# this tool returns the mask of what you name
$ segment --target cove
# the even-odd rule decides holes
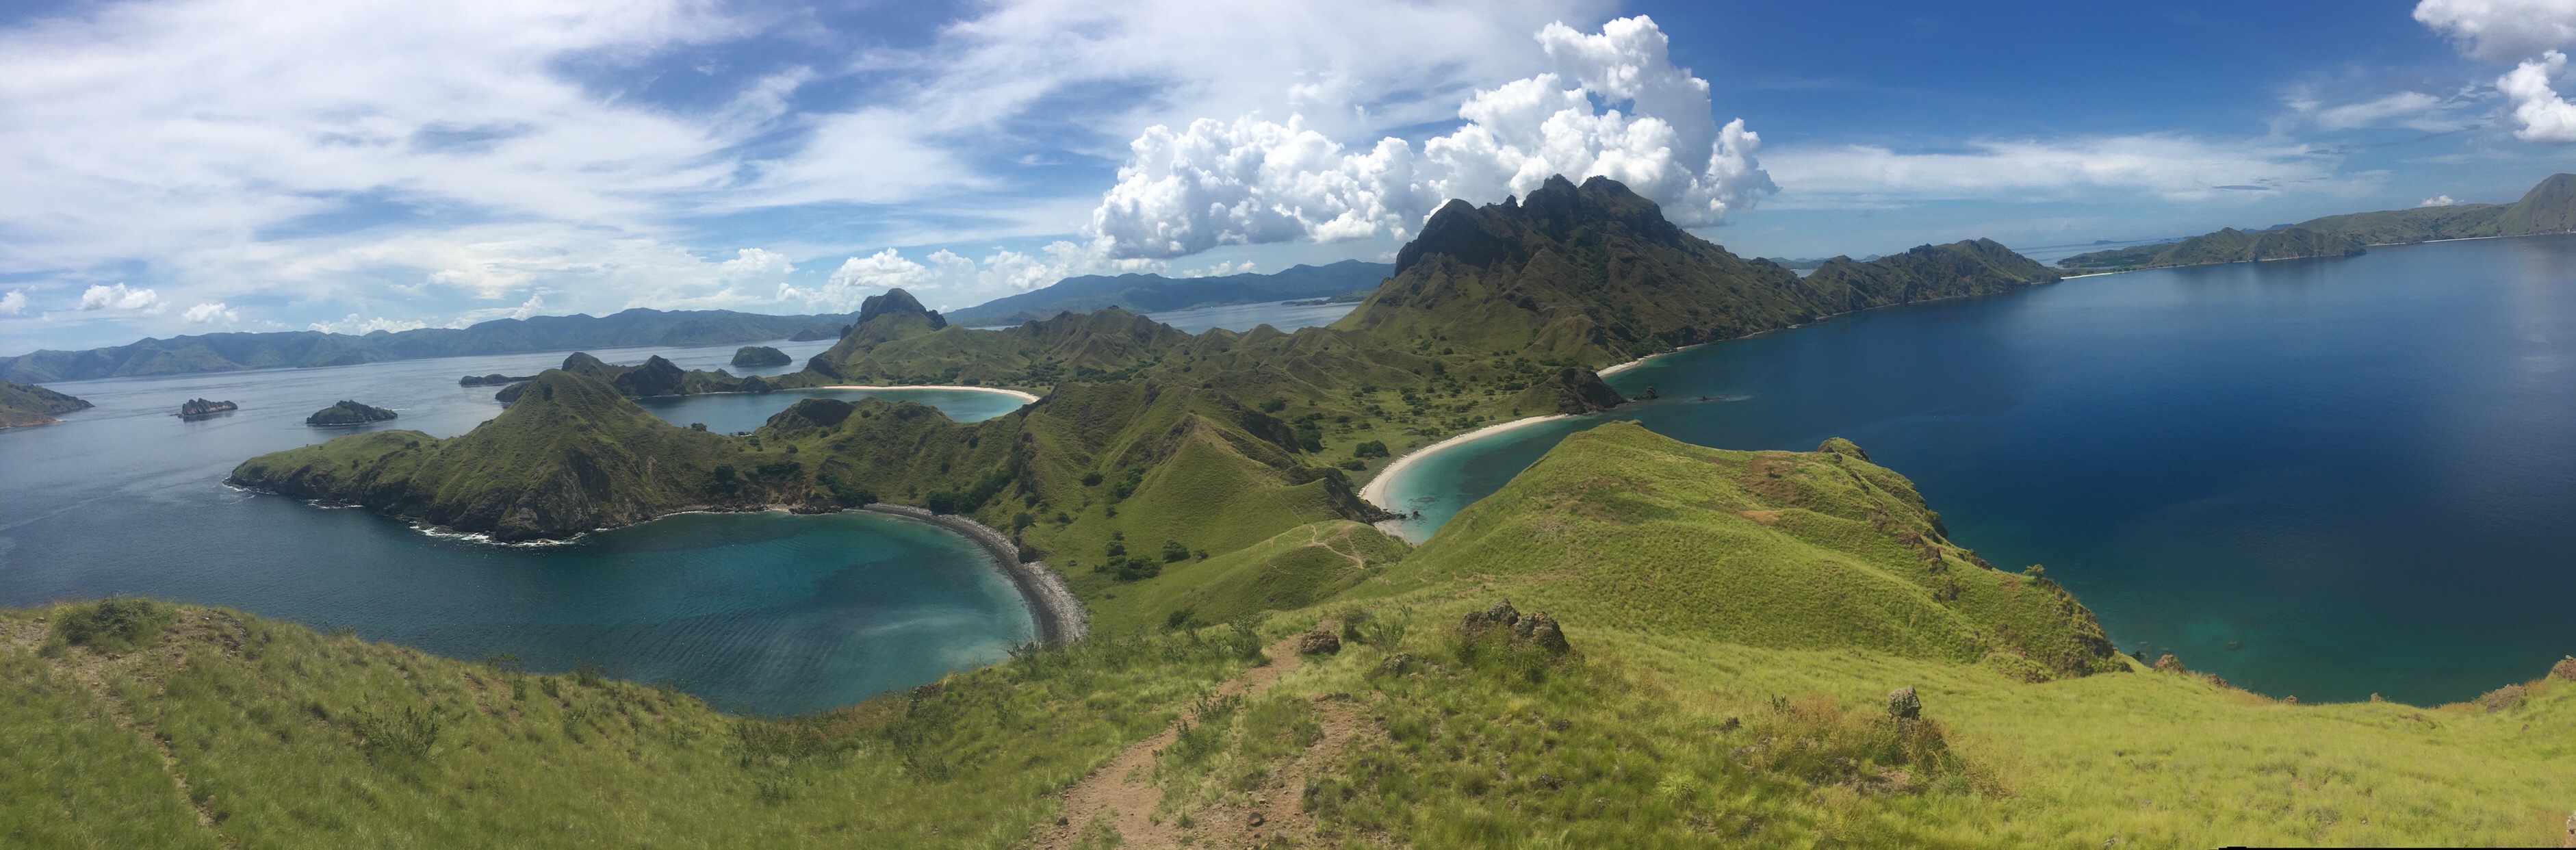
[[[2257,692],[2311,701],[2385,698],[2421,704],[2455,701],[2534,675],[2576,648],[2576,620],[2564,612],[2576,585],[2576,383],[2576,237],[2552,236],[2379,247],[2360,257],[2172,269],[2082,278],[2010,295],[1885,309],[1658,357],[1608,378],[1629,395],[1653,385],[1663,398],[1499,434],[1429,455],[1383,486],[1395,507],[1423,512],[1404,532],[1419,540],[1467,504],[1497,489],[1569,433],[1618,418],[1691,443],[1734,449],[1808,450],[1832,435],[1854,439],[1878,463],[1910,477],[1960,542],[2005,570],[2038,563],[2093,608],[2122,650],[2167,653]]]
[[[359,430],[406,428],[449,437],[500,413],[491,387],[457,387],[464,374],[531,374],[563,360],[554,353],[52,384],[97,404],[57,425],[0,431],[0,605],[21,606],[122,594],[224,606],[468,659],[510,654],[538,672],[594,665],[611,675],[648,683],[670,681],[724,709],[761,714],[803,712],[843,705],[994,661],[1035,635],[1026,606],[981,548],[943,528],[874,513],[801,516],[772,513],[675,516],[550,547],[507,547],[434,536],[366,511],[320,509],[294,499],[237,492],[219,482],[242,459]],[[795,392],[657,400],[649,409],[668,420],[737,424],[746,431],[805,395],[881,395],[927,402],[969,422],[1016,409],[1019,400],[991,393],[904,390]],[[400,419],[360,429],[316,429],[301,424],[305,414],[344,398],[395,408]],[[658,353],[689,369],[721,367],[735,346],[594,352],[611,362],[632,363]],[[238,402],[242,410],[196,422],[169,416],[180,401],[198,396]],[[779,345],[801,359],[829,342]]]

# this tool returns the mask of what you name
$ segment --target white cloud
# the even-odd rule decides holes
[[[308,330],[339,334],[364,335],[377,331],[400,332],[428,327],[426,322],[389,319],[381,316],[370,319],[362,318],[360,314],[352,313],[342,320],[335,322],[315,322],[308,325]]]
[[[2449,98],[2416,91],[2400,91],[2364,101],[2332,105],[2304,92],[2288,98],[2287,103],[2294,116],[2323,130],[2334,131],[2375,127],[2400,127],[2430,132],[2443,132],[2461,129],[2476,122],[2462,112],[2480,105],[2468,92]]]
[[[2413,11],[2413,19],[2449,36],[2464,54],[2487,61],[2510,62],[2526,59],[2552,49],[2576,44],[2576,0],[2422,0]]]
[[[1183,278],[1224,276],[1256,272],[1257,266],[1252,260],[1220,262],[1204,268],[1184,270],[1172,273],[1170,277]]]
[[[106,310],[158,312],[163,306],[159,295],[152,288],[132,289],[122,282],[111,285],[93,285],[84,292],[80,299],[78,309],[85,312]]]
[[[183,312],[183,319],[190,324],[214,324],[218,323],[228,325],[236,324],[241,320],[237,311],[220,302],[199,303]]]
[[[2417,208],[2423,208],[2446,207],[2455,205],[2459,202],[2446,194],[2426,199],[2416,204]]]
[[[0,294],[0,314],[13,315],[23,313],[29,301],[22,290],[12,290],[4,294]]]
[[[1761,141],[1738,120],[1720,127],[1711,112],[1708,83],[1671,64],[1666,38],[1649,18],[1612,20],[1594,35],[1552,22],[1535,36],[1556,70],[1475,92],[1454,113],[1467,123],[1450,134],[1426,140],[1418,153],[1409,142],[1388,136],[1363,149],[1348,150],[1295,114],[1283,125],[1250,114],[1228,121],[1199,118],[1179,132],[1155,125],[1134,139],[1117,185],[1106,192],[1090,223],[1101,253],[1118,258],[1175,258],[1223,245],[1404,236],[1450,197],[1487,202],[1530,191],[1551,176],[1608,176],[1665,205],[1667,216],[1684,225],[1718,224],[1777,189],[1753,157]]]
[[[2571,104],[2552,87],[2552,81],[2566,69],[2567,59],[2564,54],[2552,49],[2535,60],[2523,62],[2496,81],[2497,88],[2510,100],[2512,119],[2520,125],[2514,136],[2527,141],[2561,144],[2576,143],[2576,104]]]
[[[1959,152],[1903,153],[1879,146],[1806,147],[1773,151],[1767,164],[1786,187],[1778,202],[1784,208],[1852,208],[1937,200],[2049,201],[2126,198],[2142,191],[2176,202],[2266,197],[2303,186],[2342,192],[2352,187],[2336,181],[2337,155],[2311,147],[2272,140],[2210,140],[2168,134],[2048,140],[1980,141]]]

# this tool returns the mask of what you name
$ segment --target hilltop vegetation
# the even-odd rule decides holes
[[[398,412],[349,400],[343,400],[309,415],[305,421],[307,425],[328,426],[356,425],[390,420],[398,417]]]
[[[1885,846],[2335,844],[2543,844],[2558,840],[2576,784],[2576,663],[2476,702],[2434,709],[2385,703],[2304,705],[2098,650],[2084,609],[2036,576],[1993,572],[1948,542],[1908,482],[1838,439],[1811,453],[1711,451],[1614,424],[1575,437],[1410,554],[1354,524],[1312,524],[1220,558],[1172,563],[1209,572],[1200,605],[1266,580],[1311,603],[1260,619],[1121,623],[1074,647],[1016,652],[1012,661],[846,709],[777,720],[725,717],[677,691],[438,658],[224,611],[127,600],[0,613],[0,671],[19,698],[0,703],[0,753],[29,769],[0,778],[0,830],[32,846],[534,846],[643,843],[712,846],[994,847],[1070,831],[1115,844],[1108,819],[1054,826],[1064,791],[1165,728],[1137,775],[1155,794],[1135,803],[1192,846],[1484,847]],[[1271,654],[1294,653],[1310,628],[1339,638],[1261,691],[1223,684]],[[1544,626],[1497,601],[1554,612]]]
[[[1618,422],[1575,435],[1415,549],[1376,531],[1348,473],[1379,469],[1395,451],[1494,420],[1620,403],[1593,369],[1644,354],[1883,304],[2007,291],[2054,276],[1990,241],[1927,247],[1865,263],[1836,258],[1805,279],[1690,237],[1615,182],[1558,180],[1512,204],[1444,207],[1371,298],[1336,327],[1189,335],[1114,309],[981,332],[953,325],[900,290],[872,300],[836,345],[780,384],[954,383],[1032,387],[1044,398],[1007,415],[960,424],[921,404],[805,398],[743,436],[663,424],[588,365],[539,374],[504,415],[456,439],[383,431],[248,460],[237,483],[514,539],[557,537],[687,509],[832,509],[885,500],[978,518],[1060,567],[1092,612],[1093,638],[832,713],[773,721],[725,718],[670,690],[445,660],[206,609],[64,607],[6,615],[5,675],[30,697],[0,710],[0,750],[51,769],[0,781],[19,831],[54,843],[790,844],[1115,846],[1118,817],[1053,823],[1078,782],[1143,782],[1152,823],[1197,846],[1487,847],[1882,846],[2536,843],[2559,840],[2576,785],[2576,663],[2459,706],[2305,705],[2234,689],[2175,660],[2119,656],[2087,609],[2037,567],[2006,573],[1957,545],[1912,483],[1839,438],[1811,452],[1738,452],[1691,446]]]
[[[53,415],[94,407],[91,402],[30,384],[0,381],[0,428],[50,424],[57,422]]]
[[[2058,261],[2066,268],[2114,270],[2362,254],[2364,246],[2402,244],[2438,240],[2576,232],[2576,174],[2559,174],[2544,179],[2514,204],[2468,204],[2325,216],[2285,228],[2248,233],[2230,228],[2174,243],[2139,246],[2081,254]]]

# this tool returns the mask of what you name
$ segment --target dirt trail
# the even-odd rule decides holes
[[[152,726],[138,718],[128,703],[107,681],[110,671],[131,675],[145,675],[143,668],[153,654],[174,667],[184,661],[182,642],[165,635],[155,645],[116,655],[103,654],[84,647],[70,647],[48,662],[53,669],[81,684],[104,709],[108,718],[119,730],[141,737],[158,755],[162,767],[182,801],[192,810],[199,826],[211,832],[224,847],[239,847],[238,843],[220,831],[212,809],[194,793],[171,746]],[[210,630],[211,615],[182,613],[169,632],[186,635]],[[42,625],[30,624],[5,635],[11,643],[32,650],[48,632]]]
[[[1121,847],[1148,850],[1178,846],[1180,831],[1172,822],[1157,823],[1150,817],[1164,796],[1152,780],[1159,754],[1177,740],[1178,728],[1173,726],[1129,747],[1104,767],[1065,790],[1059,821],[1042,829],[1031,845],[1042,850],[1065,850],[1074,847],[1095,820],[1103,820],[1121,836]],[[1288,824],[1306,822],[1292,791],[1283,793],[1267,788],[1268,794],[1258,808],[1264,815],[1264,827],[1249,827],[1250,811],[1207,811],[1194,831],[1197,845],[1215,847],[1239,846],[1240,842],[1225,839],[1252,831],[1267,835]],[[1304,661],[1296,650],[1300,635],[1293,635],[1268,647],[1269,664],[1248,670],[1217,688],[1216,695],[1257,696]],[[1325,739],[1272,779],[1271,785],[1298,787],[1307,771],[1324,760],[1320,753],[1337,749],[1358,727],[1356,716],[1346,701],[1325,707]]]

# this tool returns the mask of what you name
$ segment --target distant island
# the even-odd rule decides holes
[[[487,386],[499,386],[532,380],[534,376],[508,376],[496,373],[479,376],[466,376],[460,379],[459,385],[464,387]]]
[[[204,416],[237,410],[238,406],[232,401],[214,401],[200,398],[190,400],[184,403],[176,415],[185,418]]]
[[[88,401],[31,384],[0,381],[0,428],[22,427],[57,423],[53,415],[94,407]]]
[[[394,411],[344,399],[330,407],[324,408],[309,416],[305,421],[308,426],[340,426],[365,424],[394,419],[399,415]]]
[[[46,350],[0,360],[0,380],[39,382],[134,376],[222,372],[265,368],[334,366],[410,359],[645,346],[693,346],[746,343],[812,334],[811,339],[829,339],[851,321],[846,314],[780,316],[729,311],[665,311],[637,308],[602,317],[579,315],[493,320],[462,329],[434,328],[355,335],[318,332],[222,333],[144,340],[128,345],[82,351]]]
[[[1348,260],[1322,266],[1298,265],[1276,273],[1174,278],[1153,274],[1069,277],[1045,288],[947,312],[948,320],[966,326],[996,326],[1048,319],[1065,312],[1086,313],[1114,306],[1136,314],[1198,307],[1333,297],[1353,293],[1363,296],[1391,273],[1391,265]]]
[[[609,364],[590,354],[575,352],[564,361],[561,370],[600,381],[618,394],[631,398],[727,393],[766,393],[780,388],[776,383],[756,376],[736,377],[724,371],[682,370],[666,358],[655,355],[635,367]],[[531,384],[518,382],[504,389],[494,397],[506,405],[516,403]]]
[[[2075,255],[2058,261],[2060,267],[2093,271],[2113,271],[2195,265],[2357,255],[2371,245],[2391,245],[2453,239],[2533,235],[2576,232],[2576,174],[2560,173],[2544,179],[2515,204],[2465,204],[2327,216],[2300,223],[2247,232],[2229,228],[2176,242],[2135,246]]]
[[[764,346],[749,346],[738,349],[731,359],[731,365],[740,368],[765,368],[786,365],[793,362],[792,358],[776,348]]]

